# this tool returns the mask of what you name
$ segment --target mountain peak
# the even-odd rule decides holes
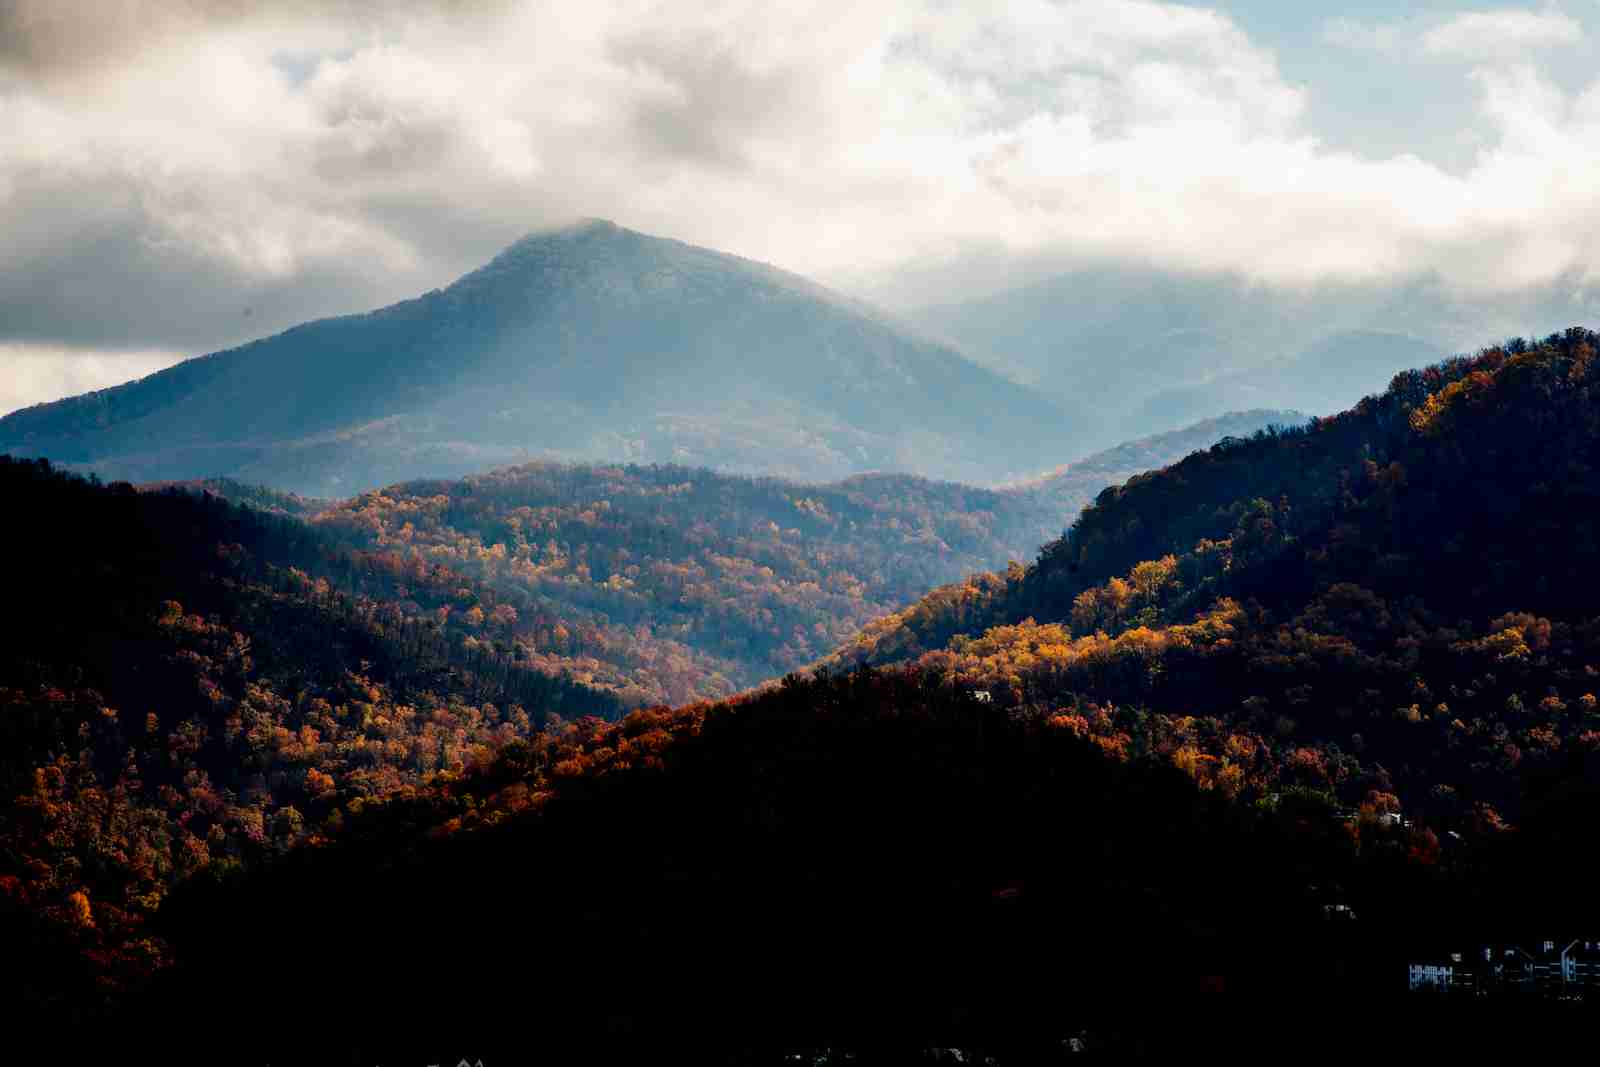
[[[374,312],[314,322],[211,358],[190,360],[142,382],[0,419],[0,449],[76,462],[107,477],[147,482],[223,475],[327,497],[417,476],[447,477],[529,459],[670,461],[817,481],[883,468],[983,483],[1032,472],[1069,447],[1072,432],[1053,403],[798,276],[755,261],[588,218],[526,236],[448,287]]]
[[[610,220],[593,217],[585,217],[576,221],[532,230],[505,247],[485,266],[491,266],[495,263],[517,258],[528,251],[560,243],[568,243],[597,238],[609,238],[632,233]]]
[[[609,236],[632,231],[628,231],[611,220],[597,217],[584,217],[572,222],[529,232],[518,244],[528,241],[556,238],[578,238],[596,236]]]

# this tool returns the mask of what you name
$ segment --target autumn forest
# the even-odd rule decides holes
[[[885,1033],[998,1044],[1023,1057],[1070,1021],[1126,1053],[1139,1027],[1102,990],[1131,983],[1185,1013],[1193,990],[1224,981],[1247,1003],[1274,999],[1270,954],[1291,930],[1328,961],[1313,988],[1373,992],[1394,952],[1467,916],[1512,927],[1525,912],[1592,922],[1570,842],[1600,810],[1600,623],[1592,597],[1600,496],[1599,337],[1578,329],[1398,374],[1387,390],[1327,419],[1211,424],[1000,490],[885,475],[818,487],[675,467],[524,465],[455,481],[407,483],[332,502],[221,481],[134,486],[68,474],[43,460],[0,459],[0,492],[24,521],[7,524],[13,611],[0,665],[0,916],[11,957],[5,997],[41,1025],[106,1033],[182,1003],[197,1050],[226,1039],[234,1007],[292,987],[302,1004],[341,1004],[327,1026],[343,1056],[393,1055],[411,1039],[355,1025],[385,1012],[439,1020],[420,1035],[446,1055],[452,1020],[516,1015],[524,986],[402,979],[418,960],[427,975],[491,975],[528,967],[544,1047],[568,1050],[705,1041],[694,1004],[714,995],[726,1013],[719,1048],[862,1042]],[[1027,979],[1019,942],[1077,962],[1044,986]],[[491,1024],[474,1045],[512,1055],[523,1037]],[[1359,934],[1329,938],[1332,908],[1361,915]],[[296,1047],[283,1033],[251,1041],[267,1055]],[[220,987],[210,978],[245,957],[255,962]],[[881,970],[846,963],[864,943]],[[612,960],[633,960],[621,987]]]

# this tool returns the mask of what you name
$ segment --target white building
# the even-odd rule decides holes
[[[1409,987],[1412,992],[1424,991],[1447,992],[1458,984],[1463,972],[1461,953],[1452,953],[1446,956],[1427,958],[1412,962],[1409,966]]]

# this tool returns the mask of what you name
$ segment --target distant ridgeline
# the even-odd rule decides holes
[[[225,1032],[226,1005],[292,987],[307,1003],[340,1004],[338,1050],[353,1057],[447,1048],[468,1019],[484,1052],[635,1056],[678,1048],[833,1047],[896,1035],[975,1035],[1005,1063],[1041,1062],[1079,1029],[1138,1034],[1127,1047],[1183,1055],[1201,1024],[1228,1035],[1229,1051],[1281,1052],[1308,1032],[1351,1054],[1366,1047],[1405,989],[1399,965],[1417,941],[1471,924],[1488,939],[1533,919],[1566,930],[1594,924],[1592,885],[1580,875],[1600,824],[1600,618],[1592,576],[1600,562],[1600,336],[1578,330],[1399,375],[1389,390],[1332,419],[1223,445],[1107,492],[1031,566],[941,593],[869,634],[837,659],[889,665],[802,675],[727,702],[635,710],[618,723],[580,722],[504,747],[498,762],[352,817],[338,846],[300,851],[237,887],[191,877],[165,917],[190,972],[152,990],[139,1015],[178,1003]],[[1438,1038],[1407,1011],[1408,1031],[1383,1035],[1420,1051]],[[489,902],[493,936],[464,936],[461,923]],[[309,958],[358,961],[365,980],[303,964]],[[417,1021],[403,1032],[375,1032],[369,1021],[385,1012]],[[461,981],[461,976],[536,973],[535,996],[523,980]]]
[[[918,311],[918,323],[960,344],[968,354],[1049,396],[1070,412],[1074,428],[1088,447],[1177,426],[1214,412],[1254,407],[1293,408],[1324,416],[1344,409],[1366,394],[1381,390],[1397,371],[1434,363],[1449,353],[1430,341],[1453,333],[1441,323],[1491,322],[1503,317],[1482,304],[1462,305],[1423,284],[1400,293],[1385,285],[1357,292],[1259,286],[1240,276],[1173,275],[1157,270],[1093,265],[989,295]],[[1509,316],[1511,321],[1562,321],[1553,301],[1542,307],[1525,306]]]
[[[504,630],[530,664],[612,689],[629,705],[724,696],[813,662],[871,621],[956,577],[1030,556],[1103,487],[1233,435],[1296,420],[1289,412],[1249,412],[1216,419],[1087,458],[1034,482],[996,491],[899,475],[867,475],[819,487],[676,467],[582,467],[534,464],[455,481],[404,483],[328,507],[313,522],[402,576],[440,565],[493,586],[518,619]],[[468,601],[453,609],[479,626]]]
[[[448,287],[374,312],[316,321],[230,350],[192,359],[135,382],[0,417],[0,452],[39,456],[105,477],[139,482],[224,476],[321,497],[342,497],[412,477],[453,477],[532,459],[590,462],[672,462],[815,481],[882,469],[981,483],[1026,476],[1055,457],[1086,452],[1059,406],[866,307],[801,278],[762,264],[593,221],[525,238]]]

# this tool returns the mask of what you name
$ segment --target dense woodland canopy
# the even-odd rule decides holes
[[[135,1018],[185,1005],[198,1049],[230,1041],[234,1005],[339,1005],[316,1020],[348,1061],[391,1053],[608,1056],[696,1046],[709,1062],[761,1062],[735,1050],[884,1040],[968,1042],[1020,1063],[1060,1053],[1063,1028],[1086,1027],[1119,1048],[1186,1053],[1199,1017],[1241,1049],[1278,1053],[1314,1025],[1326,1050],[1367,1050],[1408,947],[1467,920],[1485,937],[1594,922],[1581,865],[1600,806],[1600,621],[1593,604],[1600,492],[1599,336],[1577,330],[1398,375],[1389,390],[1336,417],[1224,444],[1107,491],[1032,563],[949,587],[874,627],[822,669],[731,700],[636,709],[617,721],[570,716],[344,812],[338,835],[237,874],[213,860],[177,879],[150,926],[174,960],[124,1002]],[[97,914],[94,894],[64,892],[55,929]],[[303,1033],[255,1041],[262,1059],[291,1054]],[[1482,1018],[1450,1031],[1464,1049],[1483,1032]],[[516,652],[478,664],[520,678]],[[1413,1026],[1411,1051],[1437,1047],[1438,1033]],[[585,691],[544,680],[553,700],[579,701]],[[1352,1009],[1328,1034],[1328,997]],[[1356,926],[1325,919],[1341,903],[1362,917]],[[1198,1009],[1200,990],[1239,994]],[[382,1017],[413,1020],[404,1032],[372,1025]],[[1152,1010],[1173,1024],[1153,1037]]]
[[[677,467],[579,467],[536,463],[461,480],[405,483],[343,502],[316,514],[314,523],[377,567],[409,577],[414,593],[428,586],[435,568],[471,576],[498,591],[502,604],[480,620],[468,604],[442,605],[455,622],[505,634],[527,663],[611,689],[627,704],[670,703],[728,695],[820,659],[870,621],[961,575],[1029,557],[1103,488],[1227,437],[1294,420],[1286,413],[1259,411],[1226,416],[1088,457],[1031,482],[995,491],[899,475],[867,475],[820,487]],[[304,502],[256,493],[250,500],[291,511]]]
[[[195,946],[194,980],[224,967],[241,946],[210,941],[218,916],[259,901],[297,901],[273,920],[285,941],[399,969],[413,955],[381,933],[436,907],[449,916],[504,892],[528,918],[502,924],[493,942],[429,939],[428,965],[442,974],[505,974],[487,986],[380,984],[353,1003],[410,1006],[441,1019],[525,1017],[545,1049],[645,1053],[687,1044],[737,1063],[733,1049],[782,1043],[966,1042],[1016,1063],[1039,1062],[1079,1025],[1123,1052],[1179,1056],[1202,1025],[1237,1054],[1274,1055],[1316,1028],[1322,1053],[1485,1051],[1504,1039],[1509,1007],[1475,1018],[1411,1004],[1403,1031],[1389,1028],[1406,952],[1436,936],[1520,937],[1594,922],[1583,860],[1600,806],[1600,628],[1591,601],[1600,427],[1594,401],[1597,337],[1579,331],[1401,376],[1388,393],[1310,429],[1234,443],[1109,493],[1034,564],[998,581],[982,608],[998,618],[902,665],[806,675],[734,701],[636,710],[619,723],[576,723],[506,749],[498,764],[365,816],[338,848],[296,855],[235,895],[194,879],[169,917],[175,944]],[[329,885],[378,921],[360,930],[306,887]],[[527,1033],[485,1027],[478,1044],[513,1059]],[[1176,550],[1135,520],[1144,508],[1191,546]],[[395,1047],[383,1034],[344,1033],[362,1055]],[[1586,1017],[1567,1014],[1536,1023],[1573,1033]],[[422,1028],[438,1049],[450,1049],[448,1032]],[[1328,1033],[1328,1003],[1350,1009]],[[165,996],[191,995],[182,970]],[[260,988],[285,980],[269,967]]]
[[[1600,746],[1600,624],[1592,600],[1600,497],[1592,333],[1576,330],[1532,346],[1521,342],[1397,376],[1389,390],[1336,417],[1224,444],[1106,491],[1030,567],[970,578],[873,625],[832,660],[843,665],[905,661],[991,691],[1009,706],[1049,705],[1111,750],[1159,753],[1179,761],[1202,785],[1250,795],[1291,783],[1332,791],[1354,806],[1376,791],[1380,803],[1430,814],[1442,829],[1494,824],[1521,808],[1527,783],[1558,775]]]
[[[581,468],[535,465],[457,483],[416,483],[337,505],[222,479],[144,488],[96,485],[38,462],[0,459],[0,495],[30,520],[6,529],[10,558],[27,562],[11,584],[21,613],[0,657],[0,911],[53,979],[21,967],[19,978],[48,1001],[88,983],[109,996],[169,966],[170,946],[149,928],[170,890],[198,872],[224,881],[298,846],[331,841],[366,804],[393,801],[489,764],[505,745],[567,720],[614,719],[629,705],[725,694],[806,662],[865,621],[951,574],[1018,553],[1113,475],[1269,419],[1272,413],[1247,413],[1119,449],[1013,490],[991,491],[884,475],[818,488],[675,468]]]
[[[552,716],[617,715],[617,698],[529,668],[502,649],[455,632],[397,601],[391,577],[338,552],[322,534],[298,521],[178,490],[143,494],[126,485],[98,486],[34,462],[0,458],[0,495],[25,521],[6,524],[7,557],[20,563],[7,582],[14,610],[0,652],[0,924],[15,954],[6,979],[44,998],[101,994],[144,980],[170,962],[165,944],[147,928],[171,887],[199,870],[221,878],[300,845],[325,840],[365,803],[454,776],[491,759],[507,742],[532,735]]]

